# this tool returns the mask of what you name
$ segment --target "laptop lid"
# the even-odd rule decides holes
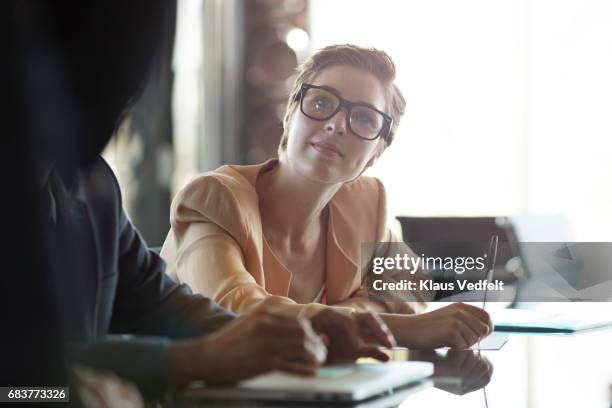
[[[249,380],[240,383],[234,387],[206,387],[201,384],[192,384],[186,392],[185,397],[189,398],[216,399],[240,399],[290,401],[360,401],[376,396],[388,394],[394,390],[412,383],[417,383],[433,374],[433,364],[426,362],[391,362],[387,363],[355,364],[322,367],[316,377],[304,377],[276,371],[261,375]]]

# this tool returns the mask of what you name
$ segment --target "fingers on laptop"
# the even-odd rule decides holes
[[[359,350],[359,357],[369,357],[384,362],[389,361],[390,357],[378,347],[373,345],[363,345]]]
[[[315,333],[307,319],[290,317],[262,311],[258,314],[254,341],[260,340],[262,344],[258,351],[267,354],[262,360],[269,362],[269,369],[277,369],[303,375],[314,375],[319,365],[323,363],[327,356],[327,349],[320,336]]]
[[[364,340],[387,347],[394,347],[396,344],[395,338],[387,326],[378,315],[371,312],[363,312],[354,314],[362,336]]]

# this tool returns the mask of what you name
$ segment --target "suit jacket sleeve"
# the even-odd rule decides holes
[[[148,249],[140,236],[121,210],[120,225],[121,231],[119,243],[119,278],[111,326],[112,332],[154,335],[164,335],[173,338],[185,338],[204,335],[214,332],[236,316],[232,313],[221,308],[210,299],[197,294],[193,294],[187,285],[177,283],[165,273],[165,262],[155,253]]]
[[[121,206],[120,190],[112,172],[104,163],[106,173],[104,186],[109,186],[108,182],[112,180],[110,191],[114,190],[116,234],[113,238],[117,246],[117,282],[114,295],[110,332],[123,334],[119,336],[104,337],[90,344],[73,344],[68,346],[68,355],[73,362],[86,365],[98,370],[111,371],[137,384],[145,394],[156,395],[163,391],[169,383],[166,360],[166,352],[171,339],[180,339],[205,335],[213,332],[235,318],[234,314],[216,305],[212,300],[192,293],[188,286],[178,284],[165,273],[165,262],[155,253],[148,248],[125,214]]]

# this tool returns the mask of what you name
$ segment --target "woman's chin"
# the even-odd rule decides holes
[[[297,170],[303,177],[315,182],[327,184],[334,184],[342,183],[353,179],[346,175],[346,169],[341,168],[343,163],[338,157],[330,157],[330,155],[322,154],[313,149],[309,151],[303,152],[299,155],[289,156],[289,160],[293,162],[293,168]]]
[[[327,184],[336,184],[345,182],[348,179],[342,175],[338,168],[331,163],[323,161],[318,161],[302,167],[304,176],[310,180],[320,183]]]

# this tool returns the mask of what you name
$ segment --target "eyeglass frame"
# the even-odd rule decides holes
[[[334,116],[345,106],[347,114],[345,119],[347,127],[351,133],[363,140],[373,141],[381,137],[388,143],[388,140],[393,122],[393,118],[389,116],[375,107],[367,103],[361,102],[352,102],[343,98],[335,91],[326,86],[319,86],[307,83],[303,83],[300,88],[299,94],[295,97],[299,99],[300,111],[307,117],[313,120],[320,121],[325,121],[330,119]],[[376,136],[372,138],[366,138],[359,135],[353,130],[350,124],[350,118],[352,110],[354,106],[360,106],[369,108],[382,115],[384,123]],[[313,88],[325,90],[335,96],[339,101],[339,103],[335,110],[329,115],[323,118],[316,118],[311,116],[304,112],[303,105],[304,96],[308,90]]]

